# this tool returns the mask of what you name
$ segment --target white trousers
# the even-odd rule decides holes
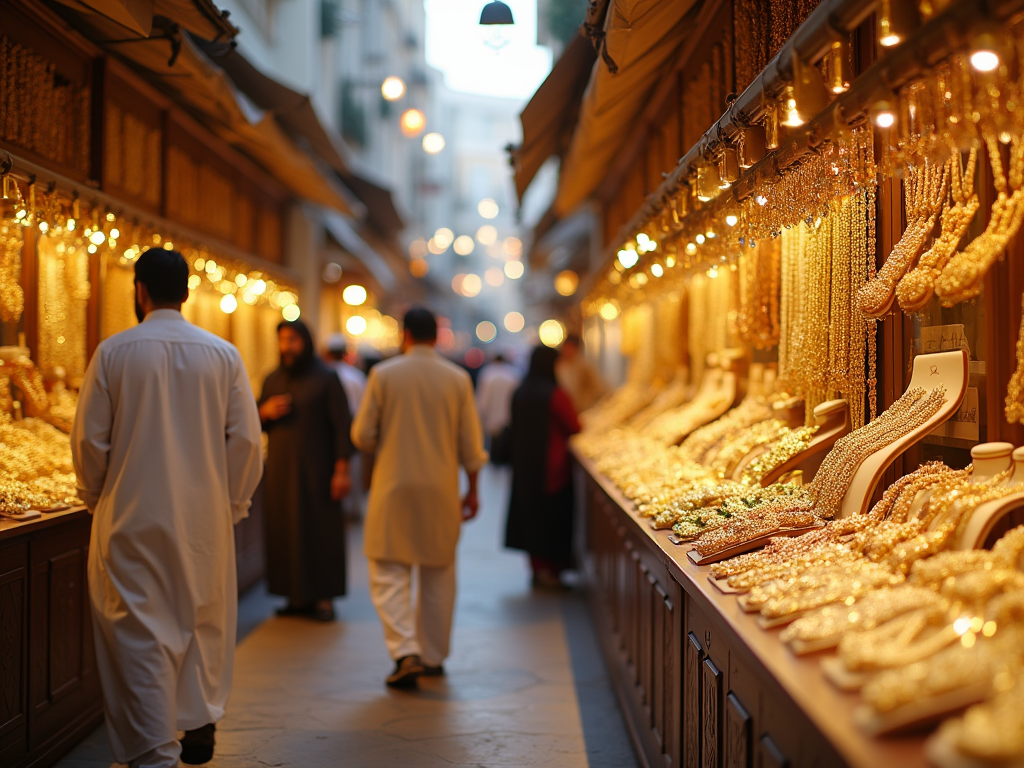
[[[451,629],[456,595],[456,567],[454,563],[441,567],[415,566],[418,576],[418,590],[414,606],[413,584],[413,565],[372,559],[368,561],[371,597],[383,625],[386,645],[392,658],[396,660],[409,655],[418,655],[427,666],[440,666],[449,654]]]
[[[180,742],[176,740],[157,747],[130,761],[129,768],[177,768],[181,765],[179,761],[181,750]]]

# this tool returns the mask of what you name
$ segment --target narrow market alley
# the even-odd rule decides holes
[[[379,766],[434,768],[453,766],[550,766],[554,768],[633,768],[635,759],[611,690],[581,591],[559,593],[531,591],[523,555],[501,549],[508,476],[489,466],[482,475],[481,517],[466,526],[460,549],[459,592],[451,657],[446,678],[422,679],[418,692],[388,691],[382,681],[391,666],[369,595],[358,527],[349,530],[350,595],[336,602],[338,621],[321,625],[304,619],[271,617],[278,600],[253,589],[240,603],[240,641],[236,661],[235,684],[227,715],[218,728],[217,752],[210,768],[247,768],[251,766],[375,768]],[[112,762],[102,726],[58,764],[58,768],[109,768]]]

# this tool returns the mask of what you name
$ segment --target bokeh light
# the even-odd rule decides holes
[[[525,326],[525,319],[523,315],[515,310],[506,314],[504,320],[504,325],[507,331],[514,333],[522,331]]]
[[[418,278],[423,278],[429,273],[429,263],[426,259],[420,258],[410,260],[409,269],[412,276]]]
[[[348,319],[345,326],[348,333],[354,336],[361,336],[367,329],[367,322],[365,318],[359,315],[354,315]]]
[[[351,306],[359,306],[365,303],[367,299],[367,292],[364,286],[353,284],[348,286],[343,290],[342,297],[345,303]]]
[[[486,270],[485,273],[484,278],[488,285],[495,287],[501,286],[504,282],[505,276],[501,268],[493,267]]]
[[[488,224],[480,227],[476,234],[476,238],[479,243],[486,246],[489,246],[495,243],[497,239],[497,229],[493,226]]]
[[[490,198],[483,198],[478,204],[478,212],[481,217],[488,219],[492,219],[496,218],[499,212],[499,208],[496,202]]]
[[[538,335],[540,342],[546,346],[554,348],[561,344],[565,337],[565,330],[563,325],[560,321],[553,319],[549,319],[542,322],[538,330]]]
[[[475,245],[473,238],[466,235],[462,235],[455,239],[453,246],[456,253],[461,256],[468,256],[473,252]]]
[[[576,292],[579,282],[579,277],[573,270],[564,270],[556,275],[554,279],[554,286],[557,293],[564,297],[572,296]]]
[[[429,154],[438,154],[445,148],[445,140],[440,133],[432,132],[424,135],[422,142],[423,150]]]
[[[412,138],[419,135],[424,130],[426,123],[426,119],[424,114],[421,110],[414,108],[410,108],[401,115],[400,122],[400,127],[403,134],[407,137]]]
[[[491,321],[481,321],[476,327],[476,335],[479,340],[485,343],[489,343],[493,341],[497,334],[497,328]]]
[[[524,268],[521,262],[517,261],[510,261],[505,263],[504,271],[507,277],[514,280],[522,277],[524,273]]]
[[[479,294],[482,288],[482,282],[480,276],[476,274],[472,273],[466,275],[462,282],[462,295],[469,298],[473,298]]]

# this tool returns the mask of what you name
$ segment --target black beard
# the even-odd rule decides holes
[[[143,308],[140,304],[136,298],[135,303],[135,313],[139,323],[143,322],[145,315]]]

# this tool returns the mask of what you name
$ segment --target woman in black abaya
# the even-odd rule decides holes
[[[572,564],[573,496],[569,468],[568,439],[580,430],[578,419],[567,393],[558,387],[555,374],[558,351],[539,345],[532,354],[529,372],[513,397],[511,417],[512,488],[505,543],[507,547],[526,551],[530,556],[534,586],[558,587],[560,573]]]

